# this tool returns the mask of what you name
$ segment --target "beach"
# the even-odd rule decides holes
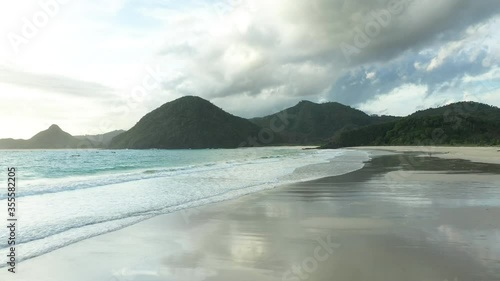
[[[500,164],[500,147],[462,147],[454,146],[456,147],[436,146],[384,146],[380,147],[367,147],[355,148],[362,150],[376,150],[380,151],[403,152],[420,152],[426,155],[431,155],[446,159],[463,159],[478,162],[487,163]]]
[[[371,158],[361,169],[341,175],[287,185],[226,201],[157,216],[125,228],[81,241],[20,263],[15,274],[8,273],[4,267],[0,273],[0,280],[77,281],[84,280],[123,281],[190,280],[295,280],[415,280],[424,281],[500,280],[500,165],[498,148],[470,148],[384,147],[380,148],[355,148],[369,153]]]

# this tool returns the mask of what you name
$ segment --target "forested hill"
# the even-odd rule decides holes
[[[474,102],[460,102],[445,106],[421,111],[415,113],[398,121],[375,125],[344,131],[334,137],[332,141],[322,148],[335,148],[357,146],[407,145],[500,145],[500,109],[496,107]]]
[[[319,104],[308,101],[302,101],[296,105],[274,114],[264,117],[251,119],[251,121],[263,128],[270,130],[281,136],[285,143],[290,144],[317,144],[326,143],[336,133],[341,130],[358,128],[364,126],[389,122],[399,119],[397,117],[387,116],[370,116],[361,111],[339,103],[333,102],[323,103]]]
[[[231,115],[208,101],[196,96],[186,96],[165,104],[144,116],[133,128],[117,136],[111,141],[110,148],[123,148],[146,149],[150,148],[167,149],[186,149],[191,148],[195,149],[208,148],[233,148],[244,146],[247,139],[258,135],[260,128],[248,120]]]

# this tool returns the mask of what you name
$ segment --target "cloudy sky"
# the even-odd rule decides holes
[[[0,10],[0,137],[27,138],[55,123],[71,134],[94,134],[131,127],[145,114],[164,103],[185,95],[198,95],[234,114],[246,117],[265,115],[293,105],[302,99],[316,102],[337,101],[374,114],[406,115],[416,110],[462,100],[472,100],[500,106],[500,15],[500,1],[496,0],[217,0],[26,0],[22,1],[1,1]]]

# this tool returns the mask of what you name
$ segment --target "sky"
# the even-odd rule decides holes
[[[301,100],[320,102],[336,101],[372,114],[405,116],[417,110],[465,100],[470,100],[500,106],[500,0],[230,0],[226,1],[206,0],[26,0],[22,1],[1,1],[0,9],[0,138],[29,138],[53,124],[74,135],[103,133],[117,129],[129,129],[145,114],[167,102],[186,95],[200,96],[233,114],[246,118],[267,115],[294,105]]]

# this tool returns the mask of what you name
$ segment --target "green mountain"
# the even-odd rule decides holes
[[[23,149],[27,148],[27,140],[19,139],[14,139],[11,138],[7,139],[0,139],[0,149]]]
[[[4,139],[0,140],[0,149],[52,149],[75,148],[124,148],[143,149],[154,148],[163,149],[234,148],[242,146],[256,146],[290,144],[295,145],[309,145],[321,143],[328,143],[322,148],[336,148],[353,146],[384,145],[500,145],[500,109],[496,107],[474,102],[460,102],[441,107],[419,111],[404,118],[388,116],[369,116],[363,112],[335,102],[319,104],[307,101],[303,101],[292,107],[272,115],[250,120],[231,115],[204,99],[192,96],[187,96],[165,104],[146,115],[129,131],[115,131],[100,135],[72,136],[55,125],[27,140]]]
[[[455,117],[468,117],[468,116],[486,120],[493,120],[500,121],[500,112],[499,108],[485,104],[474,102],[457,102],[445,106],[418,111],[409,116],[412,117],[420,117],[441,116],[446,119],[451,119]]]
[[[265,129],[272,131],[281,136],[285,143],[290,144],[313,144],[324,143],[331,139],[336,133],[342,130],[347,130],[369,125],[390,122],[398,119],[397,117],[387,116],[370,116],[359,110],[335,102],[331,102],[319,104],[308,101],[302,101],[296,105],[274,114],[260,118],[254,118],[250,120]]]
[[[347,130],[335,136],[331,142],[322,148],[335,148],[355,146],[405,145],[500,145],[500,109],[496,107],[474,102],[460,102],[445,106],[417,112],[400,120],[384,124],[373,125],[351,130]]]
[[[113,138],[125,132],[125,130],[117,130],[106,133],[94,135],[86,135],[76,136],[74,137],[80,140],[87,140],[91,143],[94,148],[104,148],[108,147],[111,142]]]
[[[51,125],[48,129],[41,132],[37,134],[30,139],[26,140],[4,139],[0,140],[0,149],[57,149],[80,148],[87,148],[92,146],[88,140],[80,140],[63,131],[59,126],[55,125]]]
[[[64,132],[59,126],[55,125],[51,125],[48,129],[37,134],[35,136],[28,140],[28,145],[32,148],[45,148],[49,149],[60,148],[74,148],[78,147],[79,140],[75,138],[68,133]]]
[[[166,149],[186,149],[191,148],[195,149],[208,148],[236,148],[240,146],[248,146],[247,140],[257,136],[260,130],[258,126],[245,119],[231,115],[204,99],[192,96],[186,96],[165,104],[146,115],[130,130],[117,136],[111,141],[110,148],[122,148],[145,149],[151,148]]]

